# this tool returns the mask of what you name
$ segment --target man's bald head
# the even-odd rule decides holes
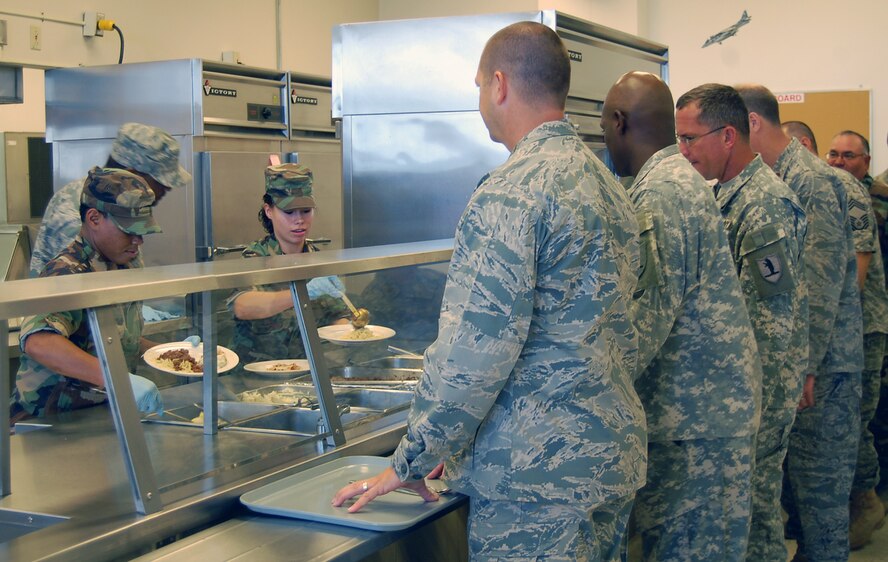
[[[630,72],[622,76],[611,88],[606,98],[602,114],[602,128],[610,154],[620,175],[634,175],[652,154],[665,147],[675,143],[675,126],[672,94],[667,85],[656,75],[644,72]]]
[[[818,154],[818,149],[814,133],[810,127],[805,123],[801,121],[787,121],[782,124],[783,132],[791,137],[797,138],[808,150],[815,154]]]
[[[608,97],[613,94],[614,109],[619,109],[626,113],[630,127],[637,130],[634,134],[642,140],[655,138],[660,142],[665,142],[664,146],[674,143],[675,135],[673,98],[667,85],[656,75],[644,72],[630,72],[625,74],[614,84]]]
[[[511,77],[513,85],[523,100],[530,105],[543,105],[564,108],[570,84],[571,71],[569,58],[566,49],[557,34],[547,26],[534,22],[520,22],[508,26],[495,33],[487,42],[479,63],[479,71],[489,81],[496,71],[501,71]]]

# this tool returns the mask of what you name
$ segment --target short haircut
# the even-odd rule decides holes
[[[780,126],[779,105],[776,97],[767,87],[760,85],[741,85],[735,87],[742,98],[749,112],[754,112],[773,125]]]
[[[489,39],[481,57],[479,67],[485,79],[490,80],[496,70],[501,70],[513,79],[513,83],[521,98],[532,104],[542,102],[555,104],[564,109],[570,84],[571,70],[569,57],[566,48],[556,33],[547,26],[534,22],[520,22],[501,29]]]
[[[834,136],[854,136],[858,138],[861,142],[863,146],[864,155],[870,155],[870,146],[868,140],[864,136],[857,132],[852,130],[844,130]]]
[[[708,83],[696,87],[679,97],[675,107],[679,110],[693,103],[697,104],[700,110],[699,120],[711,128],[716,128],[722,126],[730,126],[737,130],[741,137],[745,139],[749,139],[749,120],[747,107],[739,93],[730,86],[713,83]]]
[[[814,134],[810,127],[806,123],[799,121],[787,121],[782,124],[788,134],[793,137],[806,137],[810,139],[814,152],[818,154],[818,149],[816,139]]]

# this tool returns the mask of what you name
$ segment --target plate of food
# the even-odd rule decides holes
[[[161,371],[180,376],[203,376],[203,345],[192,346],[190,342],[184,341],[182,342],[172,342],[158,345],[151,348],[144,353],[143,358],[148,365]],[[239,359],[236,353],[231,350],[221,346],[217,346],[217,365],[218,373],[223,373],[235,367],[238,363]]]
[[[350,324],[337,324],[318,328],[318,335],[327,340],[342,345],[352,345],[372,342],[384,340],[393,337],[396,333],[393,329],[375,325],[368,325],[362,328],[356,329]]]
[[[244,366],[244,370],[260,374],[278,376],[285,376],[289,375],[302,374],[310,371],[310,367],[309,362],[305,359],[285,359],[281,360],[274,360],[249,363]]]

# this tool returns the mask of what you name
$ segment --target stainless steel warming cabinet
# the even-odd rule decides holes
[[[342,247],[340,147],[330,118],[330,79],[280,71],[194,59],[186,59],[104,66],[58,69],[46,71],[47,140],[53,143],[54,189],[85,175],[91,166],[104,164],[120,124],[134,120],[165,129],[181,143],[181,165],[193,174],[193,186],[170,192],[154,213],[165,232],[145,240],[146,265],[168,265],[236,256],[246,243],[265,236],[257,217],[264,191],[264,169],[273,153],[283,161],[306,163],[315,172],[315,194],[321,208],[311,236],[332,240],[332,247]]]
[[[348,24],[333,28],[333,117],[341,120],[343,151],[343,187],[346,247],[350,247],[451,237],[457,221],[480,177],[506,160],[507,149],[491,141],[478,112],[478,95],[474,80],[480,54],[487,39],[500,28],[518,21],[538,21],[556,30],[567,46],[572,60],[572,79],[566,112],[588,144],[606,160],[599,122],[606,91],[620,75],[631,70],[649,71],[667,79],[667,47],[554,11],[531,12]]]

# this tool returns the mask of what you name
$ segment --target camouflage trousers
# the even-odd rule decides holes
[[[636,522],[641,535],[644,561],[706,562],[716,560],[727,562],[744,560],[750,524],[751,492],[752,436],[741,438],[707,439],[680,441],[650,442],[648,446],[649,459],[647,485],[638,492],[635,512]]]
[[[880,474],[884,475],[888,473],[888,357],[885,357],[882,369],[878,403],[876,411],[872,420],[869,426],[874,438],[875,449],[877,452]],[[888,487],[888,478],[881,478],[877,484],[877,488],[882,489]]]
[[[870,428],[870,422],[874,419],[880,395],[881,378],[879,369],[872,370],[867,369],[861,373],[860,432],[856,468],[852,485],[852,492],[864,492],[875,488],[879,480],[879,461],[874,442],[874,435]],[[883,341],[883,334],[871,334]],[[867,335],[864,342],[866,346],[871,335]]]
[[[786,466],[788,487],[784,494],[784,508],[790,516],[790,530],[798,540],[799,551],[810,560],[819,562],[846,561],[849,555],[849,498],[857,456],[860,416],[860,373],[817,374],[814,389],[815,405],[798,413],[791,434]],[[796,521],[798,530],[792,529]]]
[[[94,387],[75,379],[61,377],[60,381],[53,385],[42,386],[33,391],[22,392],[17,388],[13,389],[11,401],[10,425],[32,416],[42,417],[48,415],[89,407],[105,403],[108,395]]]
[[[755,460],[752,473],[752,513],[746,559],[750,562],[785,562],[788,554],[785,544],[781,505],[780,501],[784,475],[783,464],[788,448],[790,432],[796,415],[796,408],[763,410],[755,444]]]
[[[621,560],[626,540],[626,528],[633,499],[631,495],[593,507],[541,502],[518,502],[491,500],[471,497],[468,524],[468,542],[470,559],[475,561],[498,560],[525,560],[611,562]]]

